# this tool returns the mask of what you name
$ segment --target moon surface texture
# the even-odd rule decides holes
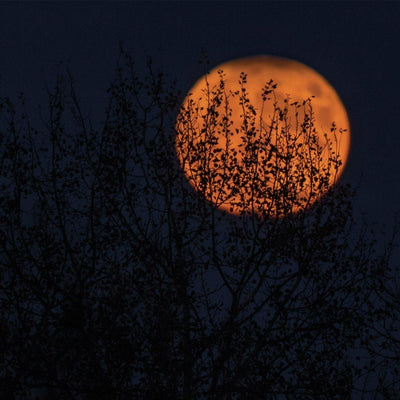
[[[350,146],[350,127],[346,111],[337,93],[324,77],[311,68],[297,61],[273,56],[257,56],[233,60],[217,66],[198,80],[187,94],[177,118],[175,144],[178,161],[190,185],[207,201],[217,208],[235,215],[256,214],[263,218],[275,218],[297,213],[309,207],[320,198],[335,184],[342,173],[348,157]]]

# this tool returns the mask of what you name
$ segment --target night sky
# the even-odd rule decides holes
[[[343,180],[359,187],[358,196],[355,203],[357,212],[366,212],[369,220],[390,226],[394,214],[400,210],[399,159],[400,145],[399,118],[400,63],[398,53],[398,42],[400,38],[400,3],[322,2],[318,3],[298,2],[217,2],[182,2],[178,3],[160,2],[103,2],[60,2],[52,3],[15,2],[0,4],[0,95],[16,98],[17,92],[24,91],[32,116],[38,115],[39,105],[46,106],[46,85],[51,85],[60,69],[60,61],[69,66],[76,80],[77,89],[86,110],[95,122],[101,122],[106,103],[106,90],[113,78],[118,58],[120,40],[139,64],[152,55],[155,64],[178,81],[178,86],[186,92],[203,72],[198,63],[202,48],[206,50],[210,58],[212,67],[231,59],[261,54],[268,54],[296,59],[315,69],[334,86],[348,111],[351,127],[352,141],[350,154]]]

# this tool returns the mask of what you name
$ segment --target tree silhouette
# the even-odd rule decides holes
[[[94,128],[84,114],[71,75],[60,77],[48,94],[49,102],[44,129],[35,130],[20,98],[16,104],[6,97],[1,103],[0,158],[1,162],[0,219],[0,317],[1,347],[0,392],[2,398],[36,399],[312,399],[393,398],[398,391],[399,340],[395,330],[399,312],[396,273],[390,262],[395,239],[381,248],[367,225],[358,225],[352,215],[353,189],[340,183],[330,187],[329,167],[318,164],[322,152],[332,152],[329,162],[340,168],[340,159],[332,141],[317,143],[311,98],[300,104],[275,105],[272,120],[262,122],[273,128],[286,145],[258,140],[262,128],[255,109],[246,100],[246,76],[240,76],[244,91],[236,96],[243,101],[243,153],[234,155],[229,147],[220,150],[214,137],[224,131],[229,136],[229,103],[222,83],[208,92],[210,108],[200,111],[194,101],[182,107],[183,97],[174,84],[148,62],[145,76],[139,76],[131,56],[123,52],[123,61],[108,92],[110,101],[101,130]],[[241,198],[242,215],[230,215],[205,200],[210,190],[226,199],[240,191],[258,195]],[[195,156],[193,173],[203,176],[195,191],[181,168]],[[300,110],[296,134],[289,130],[288,108]],[[191,139],[200,120],[208,133],[201,143]],[[256,158],[263,165],[258,175],[245,173],[242,165],[252,166]],[[266,82],[264,101],[273,101],[274,82]],[[233,176],[227,193],[220,182]],[[309,200],[323,192],[321,199],[309,207]],[[276,182],[272,188],[264,186],[267,178]],[[303,211],[292,212],[296,201]],[[225,114],[215,105],[225,105]]]

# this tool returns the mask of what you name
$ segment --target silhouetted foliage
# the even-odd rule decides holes
[[[334,152],[331,162],[341,164],[330,141],[319,147],[313,140],[312,99],[306,99],[304,106],[285,103],[287,107],[304,107],[299,133],[308,132],[303,146],[315,145],[313,157],[295,158],[297,163],[284,171],[276,150],[274,164],[263,163],[263,176],[245,176],[231,151],[216,151],[214,136],[222,118],[229,124],[229,103],[226,115],[216,114],[212,107],[201,114],[194,103],[182,112],[182,93],[148,62],[145,76],[138,76],[132,57],[126,53],[109,90],[109,104],[101,130],[91,126],[80,105],[71,75],[58,78],[48,95],[49,101],[44,129],[35,130],[25,112],[22,96],[15,105],[8,97],[1,101],[0,158],[0,397],[7,399],[302,399],[394,399],[399,390],[398,369],[400,357],[398,277],[390,262],[395,239],[380,248],[372,231],[352,218],[353,190],[340,182],[331,189],[328,184],[328,170],[313,165],[324,150]],[[272,218],[262,207],[261,215],[250,211],[260,204],[248,204],[243,215],[229,215],[205,201],[202,192],[220,186],[220,176],[213,163],[225,160],[226,174],[238,173],[240,178],[236,184],[251,190],[265,191],[265,201],[277,204],[281,218]],[[175,149],[177,133],[197,134],[191,127],[196,119],[207,120],[209,135],[202,148],[190,149],[190,141],[180,149],[203,160],[204,185],[195,191],[184,176]],[[301,212],[293,213],[294,192],[304,191],[304,173],[315,175],[316,186],[306,194],[311,197],[323,191],[324,197]],[[242,130],[245,162],[252,163],[255,152],[267,156],[273,147]],[[286,131],[290,140],[286,110],[275,106],[276,116],[271,123],[278,134]],[[245,103],[244,121],[258,134],[260,129],[250,104]],[[222,85],[209,93],[210,104],[225,101]],[[262,186],[266,176],[280,181],[276,193]],[[290,154],[304,150],[288,146],[285,162],[291,162]],[[268,94],[272,102],[274,88],[267,85]]]

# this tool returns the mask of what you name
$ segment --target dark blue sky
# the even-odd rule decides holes
[[[400,34],[400,3],[322,2],[317,3],[299,2],[200,2],[154,2],[103,2],[62,2],[48,3],[14,2],[0,4],[0,94],[14,97],[19,90],[25,93],[31,110],[35,113],[39,104],[46,102],[45,84],[53,82],[60,59],[68,62],[76,79],[79,94],[95,120],[100,120],[106,103],[106,90],[113,77],[121,40],[140,64],[150,54],[158,66],[175,78],[183,90],[188,90],[201,73],[198,61],[202,47],[207,50],[213,66],[230,59],[260,54],[269,54],[296,59],[312,67],[328,79],[336,89],[348,110],[352,131],[352,145],[349,160],[343,179],[354,184],[361,184],[356,205],[358,210],[367,212],[371,220],[389,224],[394,213],[400,210],[400,146],[399,117],[400,63],[398,53]]]

